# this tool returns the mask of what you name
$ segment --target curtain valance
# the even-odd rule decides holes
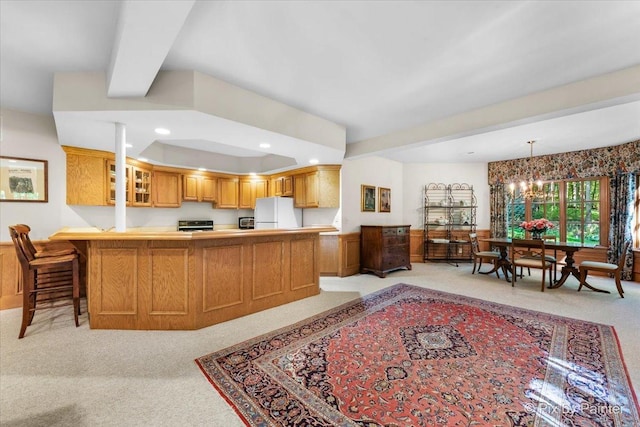
[[[532,178],[536,180],[540,179],[544,181],[605,176],[611,177],[626,172],[640,173],[640,140],[631,142],[614,146],[542,156],[495,162],[489,162],[488,167],[488,184],[494,184],[527,181]]]

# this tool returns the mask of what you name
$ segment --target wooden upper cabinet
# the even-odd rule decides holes
[[[214,208],[220,208],[237,209],[239,204],[239,178],[222,178],[218,178],[218,196],[217,200],[214,204]]]
[[[198,190],[199,176],[191,175],[183,175],[183,191],[182,196],[183,200],[188,201],[198,201]]]
[[[307,208],[306,199],[306,174],[300,174],[293,177],[294,185],[294,206],[300,208]]]
[[[184,201],[212,202],[216,201],[217,191],[217,178],[210,176],[198,174],[183,175],[183,195],[182,197]]]
[[[162,171],[153,171],[153,198],[152,202],[154,207],[180,207],[182,199],[182,191],[180,179],[180,174],[176,172]]]
[[[206,176],[202,176],[202,201],[211,202],[215,202],[217,198],[217,178]]]
[[[257,177],[251,178],[243,178],[240,180],[239,197],[239,203],[238,208],[245,209],[254,209],[256,199],[259,198],[267,197],[268,193],[268,182],[267,178]]]
[[[152,183],[151,170],[140,168],[132,165],[131,169],[132,183],[131,187],[132,195],[132,206],[152,206]]]
[[[92,150],[81,150],[65,146],[63,148],[66,153],[66,203],[69,205],[86,205],[103,206],[107,205],[106,197],[107,191],[107,183],[105,179],[106,171],[106,166],[105,159],[100,152],[95,152]]]
[[[293,196],[294,192],[293,187],[294,177],[290,175],[288,176],[282,176],[271,180],[273,190],[269,195],[276,196]]]
[[[125,171],[126,181],[125,185],[126,193],[126,206],[147,207],[151,206],[152,187],[151,184],[151,170],[133,165],[126,165],[126,173]],[[116,197],[116,165],[114,160],[107,160],[107,173],[106,178],[108,187],[107,192],[107,204],[114,205]]]
[[[340,181],[340,172],[339,167],[319,167],[315,170],[294,176],[293,188],[294,192],[294,206],[302,208],[335,208],[339,207]]]
[[[292,196],[294,195],[294,191],[293,176],[284,176],[286,177],[282,177],[282,196]]]
[[[106,203],[109,205],[115,205],[116,201],[116,165],[115,161],[111,160],[107,160],[107,174],[106,172],[107,190]],[[125,188],[126,195],[125,197],[127,206],[131,206],[131,166],[127,165],[125,169],[125,181],[126,179]]]
[[[308,173],[306,175],[305,189],[305,193],[306,203],[307,207],[319,207],[320,205],[319,170],[314,172]]]

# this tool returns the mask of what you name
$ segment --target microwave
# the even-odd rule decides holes
[[[238,221],[238,228],[241,229],[254,229],[254,217],[240,217]]]

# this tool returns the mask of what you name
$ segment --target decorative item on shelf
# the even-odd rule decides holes
[[[526,231],[531,232],[532,236],[532,239],[540,240],[547,230],[556,227],[553,223],[545,218],[528,221],[523,221],[519,226]]]
[[[553,198],[553,183],[550,182],[546,190],[544,184],[540,179],[536,180],[532,177],[528,182],[524,181],[521,181],[520,186],[519,193],[525,200],[538,199],[544,199]],[[536,141],[535,140],[527,141],[530,146],[530,160],[529,158],[530,165],[533,165],[533,145]],[[509,190],[511,199],[515,199],[516,195],[515,189],[516,185],[512,182],[509,186]]]
[[[449,221],[443,217],[440,217],[436,219],[436,223],[440,225],[447,225]]]
[[[466,211],[462,211],[460,214],[460,224],[465,225],[469,225],[469,221],[470,221],[469,215]]]

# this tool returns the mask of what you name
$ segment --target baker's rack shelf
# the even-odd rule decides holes
[[[477,228],[477,202],[472,185],[464,183],[445,184],[441,183],[431,183],[424,186],[424,261],[445,261],[457,265],[461,261],[472,261],[472,254],[469,233],[475,233]]]

